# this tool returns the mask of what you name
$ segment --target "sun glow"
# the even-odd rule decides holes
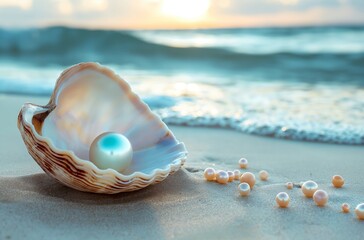
[[[166,15],[181,19],[182,20],[189,21],[193,21],[198,19],[204,16],[209,8],[210,4],[210,0],[163,0],[161,11]]]

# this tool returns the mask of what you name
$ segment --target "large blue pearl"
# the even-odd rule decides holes
[[[112,132],[107,132],[100,135],[92,142],[89,153],[90,161],[94,163],[98,168],[102,169],[106,169],[110,168],[120,172],[124,171],[131,163],[133,154],[132,146],[127,138],[121,134],[116,133]]]

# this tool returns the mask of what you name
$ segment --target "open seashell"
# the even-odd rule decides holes
[[[177,171],[184,163],[188,153],[183,143],[179,142],[168,128],[130,88],[126,82],[110,70],[95,63],[80,63],[64,71],[58,79],[54,90],[49,102],[46,106],[40,106],[28,103],[24,104],[18,116],[18,127],[29,153],[46,173],[66,185],[81,191],[112,194],[137,190],[162,181],[169,175]],[[94,139],[104,132],[115,132],[123,134],[131,143],[133,150],[133,157],[132,162],[122,173],[112,169],[101,170],[89,161],[89,152],[90,146]]]

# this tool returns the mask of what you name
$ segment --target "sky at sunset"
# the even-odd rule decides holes
[[[92,28],[131,29],[199,28],[242,27],[269,26],[321,25],[352,24],[364,24],[364,0],[0,0],[0,27],[39,27],[55,25],[61,25]]]

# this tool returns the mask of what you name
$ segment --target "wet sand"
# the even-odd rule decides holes
[[[136,192],[113,195],[102,195],[79,192],[62,185],[42,172],[27,152],[16,126],[16,120],[19,109],[24,102],[43,104],[47,102],[47,98],[23,96],[0,95],[0,101],[2,132],[0,136],[0,239],[78,239],[82,238],[95,239],[121,239],[125,238],[140,239],[229,239],[233,238],[258,239],[364,239],[364,221],[359,221],[353,211],[356,205],[364,201],[364,147],[293,141],[254,136],[222,129],[178,127],[170,127],[177,138],[185,143],[190,153],[184,168],[161,183]],[[248,170],[256,174],[263,169],[271,173],[268,182],[258,180],[250,196],[245,198],[239,196],[237,189],[237,181],[224,185],[204,181],[202,174],[205,167],[230,170],[236,169],[238,159],[243,156],[249,160]],[[317,207],[312,200],[304,197],[298,187],[288,191],[284,185],[288,180],[297,183],[310,179],[316,181],[320,187],[329,193],[330,198],[327,207]],[[290,208],[282,209],[277,207],[274,199],[277,193],[285,190],[291,197]],[[331,177],[335,174],[341,174],[347,181],[342,189],[336,189],[331,186]],[[351,211],[348,215],[341,213],[341,205],[345,201],[351,205]]]

